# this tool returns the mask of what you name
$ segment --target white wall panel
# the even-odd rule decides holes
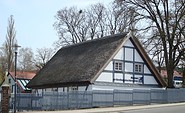
[[[138,62],[144,62],[139,54],[135,48],[135,61]]]
[[[119,73],[115,73],[114,77],[115,81],[113,82],[119,83],[123,83],[123,74]]]
[[[125,48],[125,60],[132,61],[133,61],[133,49],[131,48]]]
[[[65,89],[63,87],[59,87],[58,90],[58,92],[65,92]],[[67,91],[67,90],[66,89],[66,91]]]
[[[114,82],[111,80],[113,80],[112,73],[104,72],[102,72],[99,77],[98,77],[96,81],[110,82]]]
[[[142,75],[135,75],[135,80],[134,78],[135,82],[133,83],[138,84],[142,84],[143,83],[143,79]]]
[[[92,89],[92,85],[87,86],[89,87],[83,86],[78,86],[78,91],[85,91],[87,87],[87,91],[91,91]]]
[[[148,74],[152,74],[151,73],[147,66],[145,64],[144,67],[144,73]]]
[[[129,40],[127,40],[124,45],[125,46],[134,47],[131,41]]]
[[[133,72],[133,63],[125,63],[125,72]]]
[[[125,74],[125,83],[133,83],[133,79],[130,79],[134,76],[131,74]]]
[[[113,70],[113,61],[112,61],[106,66],[105,70]]]
[[[144,76],[144,84],[158,84],[153,76]]]
[[[115,55],[114,59],[115,59],[123,60],[123,49],[122,47],[116,55]]]

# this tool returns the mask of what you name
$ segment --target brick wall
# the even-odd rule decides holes
[[[1,106],[2,104],[1,108],[2,106],[2,113],[9,113],[9,96],[8,92],[9,90],[9,86],[2,86],[2,101],[0,102],[2,102]]]

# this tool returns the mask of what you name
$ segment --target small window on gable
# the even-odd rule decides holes
[[[140,64],[136,63],[134,69],[134,71],[138,73],[142,73],[143,68],[142,65],[143,64]]]
[[[114,64],[114,70],[117,71],[122,71],[123,67],[123,62],[119,61],[115,61]]]
[[[11,84],[11,79],[9,79],[9,84]]]
[[[77,86],[73,86],[72,88],[71,86],[71,91],[77,91],[78,89],[78,87]]]
[[[58,91],[58,88],[52,88],[52,91]]]

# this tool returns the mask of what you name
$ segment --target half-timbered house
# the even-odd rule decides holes
[[[63,47],[54,55],[51,59],[37,74],[29,83],[26,87],[37,89],[52,89],[56,91],[63,91],[78,90],[82,91],[87,90],[112,90],[116,89],[120,90],[123,89],[150,88],[148,89],[155,88],[159,88],[166,87],[166,83],[165,83],[149,57],[142,46],[138,39],[129,33],[124,33],[118,34],[108,36],[101,38]]]

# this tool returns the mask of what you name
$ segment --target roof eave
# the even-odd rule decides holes
[[[36,85],[29,85],[29,84],[26,86],[27,88],[38,89],[50,88],[57,87],[63,87],[76,86],[87,86],[91,84],[91,82],[89,81],[83,81],[79,82],[72,82],[62,83],[50,84]]]

